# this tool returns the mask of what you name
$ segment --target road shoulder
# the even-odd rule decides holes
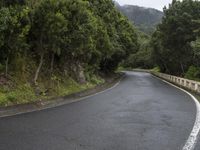
[[[7,107],[0,107],[0,118],[5,117],[7,117],[22,114],[41,110],[48,109],[64,105],[80,101],[92,96],[103,92],[111,89],[117,86],[124,76],[124,73],[118,73],[115,77],[108,79],[105,83],[98,85],[95,87],[94,88],[85,90],[80,92],[65,96],[52,99],[45,101],[39,101],[32,103],[18,105]]]
[[[192,130],[183,148],[181,149],[184,150],[194,150],[195,147],[198,140],[198,138],[200,130],[200,104],[197,98],[192,94],[191,95],[191,91],[189,91],[186,89],[174,83],[170,82],[165,79],[160,77],[153,73],[151,73],[154,77],[159,79],[168,84],[182,91],[191,97],[191,98],[194,102],[196,106],[196,119]]]

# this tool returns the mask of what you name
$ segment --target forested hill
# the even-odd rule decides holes
[[[142,31],[146,33],[152,33],[154,31],[157,24],[160,23],[163,16],[163,12],[160,11],[152,8],[146,8],[132,5],[128,5],[120,6],[116,1],[115,3],[116,5],[119,10],[126,16]]]
[[[90,83],[98,83],[99,74],[114,72],[120,62],[127,58],[130,54],[135,53],[138,49],[137,35],[133,26],[116,8],[112,0],[23,0],[0,0],[0,7],[0,104],[19,103],[20,99],[24,101],[34,99],[34,97],[40,95],[61,94],[67,93],[70,88],[74,90],[70,84],[76,85],[83,84],[87,86]],[[1,90],[2,86],[6,86],[5,90]]]
[[[200,80],[200,1],[188,0],[178,1],[180,0],[173,0],[169,7],[165,7],[163,13],[164,11],[164,16],[161,22],[157,27],[155,32],[150,36],[140,34],[139,40],[141,44],[140,49],[136,54],[131,55],[127,61],[127,66],[134,68],[153,68],[155,65],[157,71],[159,70],[162,72],[178,76],[187,77],[185,78],[196,80]]]

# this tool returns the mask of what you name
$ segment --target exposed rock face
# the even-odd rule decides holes
[[[83,69],[82,65],[78,64],[77,69],[77,78],[78,82],[82,84],[86,83],[86,79],[84,73],[84,67]]]
[[[86,80],[84,72],[84,68],[82,64],[78,62],[69,64],[71,66],[68,66],[70,69],[68,72],[70,76],[76,80],[78,82],[82,84],[86,83]]]

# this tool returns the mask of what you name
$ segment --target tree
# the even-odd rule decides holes
[[[6,67],[5,71],[6,77],[8,73],[8,69],[9,59],[10,57],[14,57],[13,58],[20,54],[24,54],[26,49],[28,49],[27,39],[27,35],[29,31],[30,27],[28,19],[28,17],[27,17],[29,12],[28,8],[16,6],[17,7],[1,8],[0,11],[0,40],[1,38],[0,46],[1,56],[4,61],[5,59],[5,63]]]
[[[150,36],[149,36],[146,34],[138,31],[137,33],[138,35],[138,39],[139,47],[137,52],[135,54],[133,51],[133,53],[129,55],[128,59],[124,62],[124,65],[125,67],[138,68],[150,69],[154,67],[154,65],[152,59],[152,49],[150,47]]]
[[[45,53],[46,54],[51,54],[51,72],[53,72],[54,56],[56,55],[60,55],[61,53],[61,45],[63,41],[63,36],[67,30],[67,24],[68,22],[60,11],[62,4],[62,0],[56,1],[58,0],[44,0],[36,7],[34,11],[33,24],[31,29],[31,33],[33,34],[34,39],[33,43],[35,47],[34,48],[36,52],[36,54],[40,56],[40,59],[38,67],[36,71],[34,79],[34,83],[37,84],[37,80],[42,66],[44,62]]]
[[[196,41],[191,42],[191,45],[193,49],[194,55],[194,65],[198,67],[200,67],[200,60],[199,62],[200,58],[200,38],[198,37]]]
[[[18,57],[19,56],[30,61],[33,65],[29,66],[30,74],[34,74],[33,81],[36,85],[40,76],[49,75],[66,72],[70,76],[83,84],[85,81],[85,74],[93,76],[99,72],[109,73],[114,71],[120,62],[126,59],[131,54],[135,53],[139,46],[137,39],[138,39],[135,29],[125,16],[124,16],[116,9],[112,0],[104,0],[100,1],[92,0],[10,0],[8,1],[2,0],[0,4],[1,11],[0,18],[0,51],[1,49],[0,63],[5,63],[8,71],[8,64],[12,67],[19,64],[16,60],[10,58]]]
[[[152,45],[154,52],[154,57],[156,62],[160,67],[162,71],[173,74],[178,75],[184,75],[191,63],[192,63],[193,53],[190,42],[196,40],[196,33],[192,32],[196,29],[196,27],[193,22],[193,20],[197,20],[200,16],[200,3],[199,1],[187,0],[179,1],[173,0],[172,4],[170,4],[168,9],[164,8],[164,16],[160,25],[158,25],[157,30],[153,35],[152,38]]]
[[[102,48],[101,52],[103,52],[103,56],[100,63],[100,70],[106,72],[112,71],[116,69],[118,66],[119,62],[120,62],[127,58],[129,54],[134,53],[137,51],[138,47],[137,36],[135,30],[132,25],[128,20],[128,19],[123,16],[119,11],[117,11],[113,2],[109,0],[96,1],[94,0],[88,0],[93,9],[92,10],[97,18],[103,22],[104,29],[103,33],[105,33],[107,48],[103,50]],[[102,44],[101,42],[99,45]]]
[[[19,6],[20,5],[24,5],[25,4],[25,0],[0,0],[0,6],[4,6],[4,7],[18,5]]]

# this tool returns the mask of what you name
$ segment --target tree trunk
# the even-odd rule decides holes
[[[52,75],[54,67],[54,62],[55,54],[53,52],[51,60],[51,65],[50,72]]]
[[[185,74],[185,72],[182,62],[180,62],[182,73]]]
[[[40,62],[35,74],[34,81],[35,86],[37,84],[37,80],[42,66],[43,65],[44,57],[44,52],[40,57]]]
[[[9,58],[7,57],[6,62],[6,66],[5,75],[7,78],[8,74],[8,66]]]
[[[165,62],[163,62],[164,67],[165,69],[165,73],[169,73],[168,67],[167,66]]]

